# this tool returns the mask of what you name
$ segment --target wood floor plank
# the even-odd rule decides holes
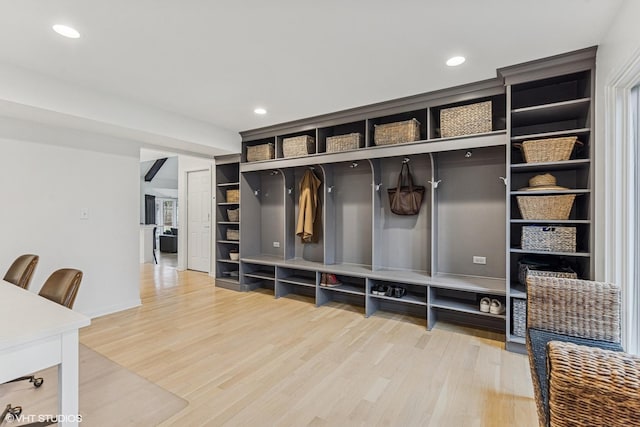
[[[426,331],[424,320],[382,312],[365,319],[363,308],[335,302],[316,308],[312,298],[290,295],[276,300],[270,290],[241,293],[215,287],[215,281],[205,274],[146,264],[141,267],[141,293],[142,306],[94,320],[91,326],[81,331],[81,342],[144,377],[188,401],[189,406],[162,424],[166,426],[270,425],[291,426],[358,426],[362,425],[443,426],[536,426],[537,422],[527,359],[522,355],[505,352],[501,334],[439,322],[432,331]]]

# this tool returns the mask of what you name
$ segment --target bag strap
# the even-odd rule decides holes
[[[399,191],[405,181],[404,176],[405,178],[405,166],[406,168],[406,179],[409,189],[409,191],[413,191],[413,188],[414,184],[413,179],[408,162],[403,162],[400,173],[399,173],[397,186],[398,190]]]

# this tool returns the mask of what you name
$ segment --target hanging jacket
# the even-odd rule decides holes
[[[299,210],[298,219],[296,230],[296,235],[300,236],[303,243],[310,243],[314,241],[314,226],[316,220],[318,207],[318,197],[317,193],[320,186],[321,182],[315,175],[312,170],[307,170],[300,182]]]

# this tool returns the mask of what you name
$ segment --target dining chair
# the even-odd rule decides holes
[[[6,281],[25,289],[29,286],[33,273],[39,261],[39,255],[25,254],[16,258],[7,271],[3,279]]]
[[[40,296],[71,309],[73,307],[83,275],[82,271],[76,269],[64,268],[53,272],[46,281],[39,292]],[[43,384],[45,379],[31,375],[14,379],[8,382],[30,381],[37,388]],[[19,415],[23,409],[19,406],[13,407],[9,404],[5,411],[14,415]],[[0,424],[3,420],[4,419],[0,419]]]

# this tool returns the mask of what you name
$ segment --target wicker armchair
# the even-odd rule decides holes
[[[612,284],[581,280],[534,276],[529,276],[527,280],[527,346],[540,426],[627,426],[640,424],[640,358],[623,353],[620,343],[620,288]]]

